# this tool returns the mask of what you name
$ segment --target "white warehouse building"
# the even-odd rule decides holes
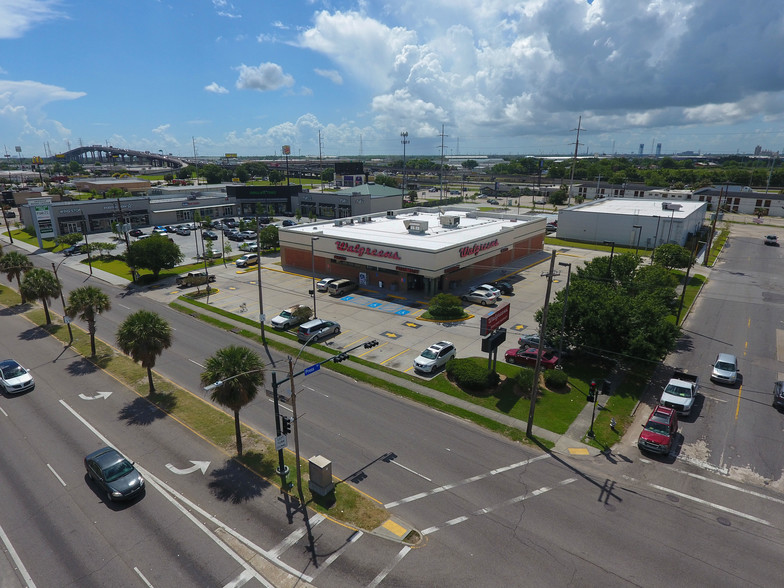
[[[708,202],[688,201],[669,202],[660,200],[609,198],[589,201],[560,211],[558,217],[557,236],[563,239],[594,243],[612,242],[619,246],[634,247],[638,245],[642,249],[651,249],[665,243],[672,243],[685,246],[689,236],[697,233],[704,223],[708,207]]]

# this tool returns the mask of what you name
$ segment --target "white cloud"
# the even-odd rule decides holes
[[[168,132],[171,126],[171,125],[167,123],[152,129],[152,131],[157,137],[158,142],[163,141],[167,145],[173,148],[176,148],[180,146],[180,142],[176,138],[175,136]]]
[[[294,78],[290,75],[284,73],[282,68],[276,64],[267,62],[261,64],[257,67],[242,65],[237,68],[240,73],[235,85],[239,89],[250,89],[262,91],[267,91],[276,90],[283,87],[291,87],[294,83]]]
[[[9,39],[21,37],[32,28],[40,24],[56,19],[67,18],[58,8],[60,0],[27,0],[23,2],[0,1],[0,39]]]
[[[343,79],[339,72],[335,70],[326,70],[317,68],[313,70],[317,75],[321,76],[331,81],[336,85],[340,85],[343,83]]]
[[[204,87],[205,91],[217,94],[226,94],[230,92],[224,87],[213,81],[212,83]]]

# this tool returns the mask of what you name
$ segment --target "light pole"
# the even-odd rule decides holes
[[[531,439],[533,435],[533,423],[535,411],[535,407],[539,389],[539,379],[541,367],[542,349],[542,344],[546,329],[549,306],[549,301],[552,284],[552,278],[554,274],[554,266],[557,252],[553,251],[551,257],[549,272],[547,273],[548,281],[539,333],[539,343],[534,372],[532,387],[528,421],[527,422],[526,436]]]
[[[258,256],[257,271],[258,295],[260,308],[259,313],[260,327],[262,342],[265,347],[267,345],[264,325],[265,317],[263,307],[262,279],[261,268],[261,257],[260,236],[260,232],[258,218],[258,207],[257,205],[256,226],[256,251]],[[273,372],[273,384],[275,377]]]
[[[403,180],[402,195],[405,199],[405,193],[407,180],[406,159],[406,145],[411,142],[408,139],[408,131],[404,131],[400,134],[402,138],[401,142],[403,145]]]
[[[69,340],[68,347],[73,343],[73,336],[71,324],[71,319],[67,316],[66,311],[66,305],[64,297],[62,285],[59,281],[57,270],[61,264],[65,261],[65,258],[56,265],[52,261],[53,272],[58,283],[60,287],[60,295],[61,301],[63,305],[63,319],[67,326],[69,334]]]
[[[638,230],[637,240],[636,245],[635,255],[636,257],[638,253],[640,240],[641,236],[642,226],[640,225],[633,225],[632,229],[633,228]]]
[[[606,240],[602,242],[605,245],[611,245],[611,253],[609,262],[608,267],[608,279],[612,278],[611,277],[611,274],[612,258],[613,260],[615,242],[613,241],[606,241]]]
[[[313,318],[316,319],[317,318],[316,305],[316,296],[315,273],[315,262],[314,245],[315,241],[320,238],[317,236],[311,236],[311,246],[312,268],[312,285],[313,307]]]
[[[565,297],[563,310],[562,315],[561,335],[561,339],[559,345],[559,352],[558,356],[560,362],[562,355],[563,343],[565,328],[565,321],[568,302],[569,289],[570,283],[570,277],[572,265],[571,263],[559,262],[559,266],[568,267],[567,279],[567,283],[565,291]]]

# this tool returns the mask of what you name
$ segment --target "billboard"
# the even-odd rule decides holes
[[[335,175],[344,176],[352,175],[355,176],[359,175],[364,176],[364,168],[362,162],[335,162]]]
[[[510,304],[508,303],[488,313],[480,319],[480,336],[484,337],[497,329],[509,319],[510,315]]]
[[[282,153],[285,155],[290,155],[291,151],[291,149],[289,145],[283,145],[282,148]]]

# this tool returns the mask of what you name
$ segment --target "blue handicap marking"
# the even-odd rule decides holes
[[[410,313],[410,311],[403,309],[402,309],[395,312],[396,315],[406,315]]]
[[[368,304],[368,307],[373,308],[377,308],[383,305],[382,304],[382,303],[377,302],[373,302],[373,303]]]
[[[348,295],[350,296],[346,296],[342,298],[340,299],[344,301],[349,301],[353,299],[355,297]]]

